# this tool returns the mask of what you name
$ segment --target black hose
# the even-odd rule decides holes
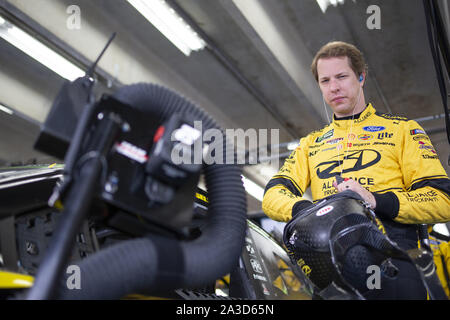
[[[81,289],[68,290],[65,281],[61,282],[58,299],[117,299],[131,293],[142,293],[156,295],[169,292],[178,288],[198,288],[209,284],[227,273],[237,265],[244,241],[246,226],[246,198],[241,177],[241,170],[236,164],[214,164],[203,167],[210,204],[206,224],[201,236],[193,241],[180,241],[155,235],[118,243],[80,261],[78,265],[81,272]],[[190,102],[169,90],[155,85],[137,84],[122,88],[115,94],[116,98],[136,108],[154,114],[163,120],[175,112],[188,114],[201,121],[204,129],[218,128],[212,119]],[[224,150],[224,158],[227,151],[232,152],[225,143]],[[233,191],[223,192],[224,189]]]

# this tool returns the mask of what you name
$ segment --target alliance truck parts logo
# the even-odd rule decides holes
[[[437,192],[436,192],[432,190],[431,191],[423,192],[406,192],[401,194],[406,198],[407,202],[415,202],[417,203],[422,202],[437,202],[438,200],[437,196],[438,196]]]
[[[371,149],[365,149],[352,152],[349,152],[342,160],[340,159],[322,162],[315,167],[317,176],[321,179],[328,179],[334,177],[342,172],[338,171],[344,160],[347,163],[353,163],[353,167],[348,167],[343,170],[342,173],[347,173],[352,172],[359,171],[372,166],[379,162],[381,159],[381,155],[378,151]],[[334,158],[339,157],[335,156]]]

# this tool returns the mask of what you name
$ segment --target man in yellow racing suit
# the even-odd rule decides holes
[[[356,47],[342,42],[331,42],[320,49],[313,62],[312,68],[325,102],[334,110],[333,121],[322,129],[313,132],[301,139],[298,147],[294,150],[276,175],[270,180],[265,189],[262,207],[266,215],[275,220],[287,222],[300,211],[312,203],[303,197],[307,187],[311,188],[313,201],[350,189],[358,193],[369,203],[383,223],[390,238],[395,241],[404,249],[416,248],[417,242],[416,224],[431,224],[450,221],[450,181],[429,138],[421,126],[416,122],[407,118],[378,112],[371,103],[365,103],[363,88],[366,75],[366,67],[362,55]],[[340,175],[345,181],[338,185],[335,180]],[[415,299],[419,296],[410,296]]]
[[[334,119],[332,123],[321,130],[316,131],[301,139],[299,145],[291,154],[277,174],[268,183],[263,203],[264,212],[274,220],[287,221],[292,218],[292,208],[299,202],[306,189],[310,185],[313,200],[317,200],[338,192],[333,185],[337,175],[341,174],[342,165],[342,178],[350,178],[374,194],[377,205],[375,212],[382,217],[404,224],[430,223],[447,222],[450,218],[449,180],[429,139],[422,127],[415,121],[376,112],[372,105],[368,104],[365,110],[351,119]],[[352,124],[352,133],[347,132]]]

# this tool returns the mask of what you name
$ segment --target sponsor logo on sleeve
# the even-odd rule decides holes
[[[435,154],[436,154],[436,152],[433,147],[434,146],[428,145],[426,145],[425,142],[421,141],[419,141],[419,149],[421,149],[425,150],[430,151]]]
[[[414,130],[410,130],[410,135],[422,134],[426,135],[426,132],[424,130],[420,129],[412,129]]]
[[[436,202],[438,201],[437,194],[435,191],[432,190],[427,192],[409,193],[408,192],[403,194],[404,197],[410,202]]]
[[[438,156],[436,155],[431,156],[431,155],[424,154],[423,153],[422,158],[427,159],[438,159]]]
[[[425,135],[421,134],[420,135],[414,136],[413,139],[415,141],[423,140],[427,140],[430,141],[429,137]]]

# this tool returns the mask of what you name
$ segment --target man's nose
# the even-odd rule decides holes
[[[330,90],[333,92],[339,92],[340,88],[339,83],[335,80],[330,80]]]

